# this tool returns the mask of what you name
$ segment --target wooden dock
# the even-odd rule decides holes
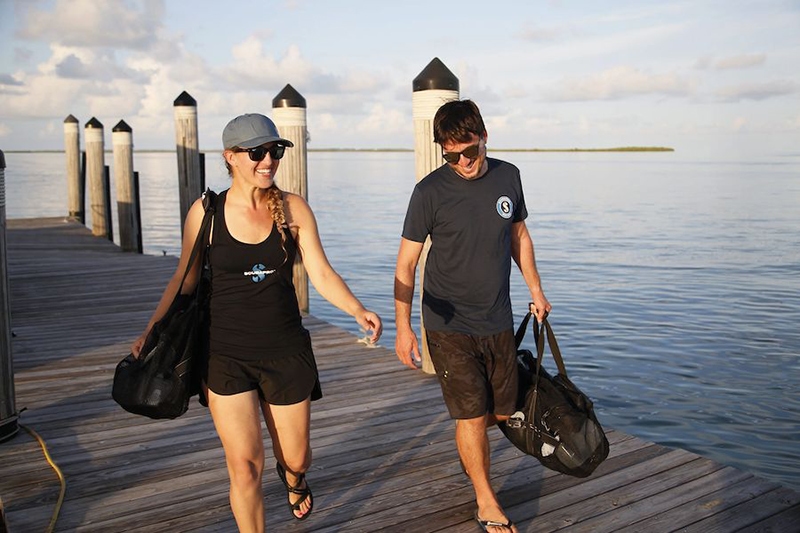
[[[177,262],[176,258],[123,253],[112,242],[94,237],[81,225],[54,218],[9,221],[7,234],[17,406],[22,424],[40,434],[66,480],[66,492],[55,531],[108,532],[236,532],[227,499],[227,475],[222,451],[207,410],[193,401],[188,413],[175,421],[155,421],[125,413],[109,398],[114,368],[145,324]],[[452,421],[448,419],[435,378],[408,370],[399,363],[389,347],[368,348],[349,333],[310,316],[304,321],[311,332],[325,397],[312,405],[313,465],[307,477],[316,497],[313,515],[303,523],[291,519],[269,447],[264,483],[269,531],[359,532],[475,532],[473,493],[457,462]],[[610,456],[589,479],[576,479],[547,470],[511,446],[496,429],[491,430],[493,481],[506,511],[522,531],[629,532],[796,532],[800,530],[800,493],[686,451],[653,444],[609,428]],[[0,445],[0,494],[11,533],[45,532],[56,505],[61,484],[35,439],[23,430],[16,437]]]

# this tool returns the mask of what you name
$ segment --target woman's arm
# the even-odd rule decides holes
[[[381,318],[376,314],[364,308],[341,277],[330,264],[322,246],[315,217],[310,207],[304,199],[297,195],[284,192],[284,204],[288,222],[291,228],[296,228],[296,241],[308,276],[315,288],[325,299],[338,308],[355,318],[358,324],[366,330],[372,330],[371,341],[376,342],[380,337],[382,330]]]
[[[185,221],[180,259],[175,271],[167,285],[155,310],[142,334],[131,344],[131,353],[137,358],[147,336],[155,323],[162,318],[175,298],[182,279],[203,220],[204,212],[202,199],[197,199],[189,210]],[[181,292],[187,294],[193,291],[199,279],[200,270],[199,253],[188,273]]]

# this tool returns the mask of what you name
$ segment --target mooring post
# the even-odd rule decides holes
[[[18,416],[15,405],[14,379],[11,340],[12,335],[11,331],[10,306],[6,245],[6,223],[5,170],[6,166],[3,152],[0,149],[0,315],[3,315],[0,319],[0,442],[12,438],[19,431]]]
[[[459,80],[438,58],[434,58],[412,82],[413,95],[412,103],[415,143],[415,166],[417,182],[443,164],[441,149],[433,140],[433,119],[437,110],[445,103],[459,98]],[[421,302],[423,290],[425,264],[430,244],[430,237],[424,245],[418,266],[419,272],[420,315],[422,370],[430,374],[435,373],[428,349],[427,338],[421,311]]]
[[[106,204],[110,193],[106,189],[106,170],[104,162],[104,126],[93,116],[85,126],[86,156],[87,178],[89,187],[90,209],[92,221],[92,235],[105,237],[111,239],[110,230],[110,204]]]
[[[308,196],[307,169],[307,124],[306,99],[288,83],[272,101],[274,121],[282,137],[287,139],[294,143],[293,148],[287,149],[281,162],[278,174],[281,189],[300,195],[307,200]],[[293,271],[296,294],[301,312],[309,313],[309,301],[308,278],[299,253],[295,262]]]
[[[184,222],[189,209],[195,200],[200,197],[203,191],[202,186],[204,172],[201,169],[201,159],[199,149],[197,101],[184,90],[174,102],[174,115],[176,135],[176,148],[178,167],[180,210],[180,221],[181,235],[183,232]]]
[[[85,223],[85,183],[81,178],[81,158],[79,128],[79,120],[70,114],[64,121],[65,148],[67,180],[68,196],[68,218],[78,221],[83,224]]]
[[[124,251],[132,251],[141,253],[140,245],[141,239],[141,222],[138,217],[139,209],[137,202],[136,186],[133,165],[133,152],[132,129],[124,120],[120,120],[112,130],[112,138],[114,165],[114,178],[116,187],[118,212],[120,248]]]

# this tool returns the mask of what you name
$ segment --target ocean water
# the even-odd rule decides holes
[[[550,319],[573,380],[594,399],[601,423],[652,441],[689,450],[800,490],[800,248],[800,154],[780,154],[758,160],[700,160],[676,153],[497,153],[490,154],[513,162],[521,169],[538,265],[546,294],[554,307]],[[392,289],[395,259],[408,198],[415,182],[413,154],[312,152],[308,156],[309,194],[329,260],[365,305],[382,315],[386,329],[380,344],[393,348],[394,332]],[[6,153],[7,218],[61,216],[66,213],[65,155],[58,153]],[[136,152],[133,166],[140,174],[145,254],[179,253],[177,166],[175,153]],[[356,322],[323,300],[312,288],[309,309],[314,315],[358,334]],[[219,153],[206,154],[207,185],[220,192],[229,184]],[[530,299],[518,271],[512,272],[512,300],[518,323]]]

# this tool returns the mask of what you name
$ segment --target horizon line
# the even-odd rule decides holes
[[[589,148],[490,148],[490,152],[675,152],[674,148],[670,147],[650,146],[625,146],[621,147]],[[414,152],[413,148],[307,148],[307,152]],[[65,153],[65,149],[19,149],[1,150],[5,153]],[[142,148],[134,150],[138,152],[159,153],[173,153],[175,149],[149,148]],[[221,149],[199,150],[204,153],[223,152],[222,148]],[[113,153],[113,149],[105,149],[104,152]]]

